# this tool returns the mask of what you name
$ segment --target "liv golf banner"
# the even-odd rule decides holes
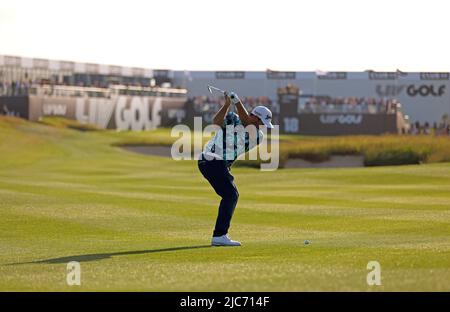
[[[119,96],[112,98],[56,97],[34,96],[29,96],[29,120],[36,121],[43,116],[59,116],[79,121],[81,123],[87,123],[92,124],[104,129],[132,130],[137,131],[154,129],[158,127],[168,127],[183,122],[185,118],[185,106],[186,98],[160,97]]]

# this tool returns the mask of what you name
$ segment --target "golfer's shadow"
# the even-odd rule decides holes
[[[145,250],[130,251],[107,253],[87,254],[81,255],[77,255],[54,258],[34,261],[21,263],[12,263],[8,265],[33,264],[52,264],[67,263],[71,261],[84,262],[96,261],[101,260],[108,259],[112,257],[117,256],[135,255],[155,253],[164,252],[170,252],[175,251],[196,249],[205,248],[210,248],[212,245],[200,245],[196,246],[192,246],[174,247],[170,248]]]

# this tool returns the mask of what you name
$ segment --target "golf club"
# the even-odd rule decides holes
[[[212,91],[214,90],[219,92],[223,94],[225,94],[225,91],[213,86],[209,85],[208,84],[208,89],[211,94],[213,93]]]
[[[208,84],[208,89],[211,94],[213,93],[212,91],[214,90],[223,94],[224,96],[226,93],[227,92],[216,87],[209,85]],[[231,95],[230,98],[233,99],[234,99],[234,95]]]

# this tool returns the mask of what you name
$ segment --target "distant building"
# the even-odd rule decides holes
[[[107,87],[112,84],[122,85],[145,86],[171,86],[173,75],[172,71],[163,69],[152,69],[88,63],[81,63],[66,61],[42,59],[0,55],[0,82],[4,84],[19,83],[45,83],[84,86]]]
[[[134,68],[121,66],[30,58],[0,55],[0,95],[22,95],[34,92],[33,85],[46,86],[52,90],[57,90],[56,85],[78,87],[101,88],[100,94],[108,94],[105,89],[114,89],[113,93],[132,95],[161,95],[161,90],[154,89],[160,87],[166,88],[166,95],[175,96],[179,94],[189,97],[208,96],[216,96],[208,93],[207,85],[215,85],[223,89],[236,91],[241,98],[266,98],[275,110],[280,111],[277,90],[290,85],[299,88],[298,113],[302,113],[305,103],[312,98],[356,98],[377,99],[381,101],[394,101],[400,104],[401,110],[413,122],[440,122],[443,114],[450,115],[450,74],[446,72],[377,72],[373,71],[355,72],[326,72],[322,71],[310,72],[278,71],[182,71],[163,69]]]
[[[207,84],[214,85],[226,90],[232,90],[242,97],[251,96],[266,96],[273,102],[277,102],[277,89],[292,85],[299,88],[300,95],[298,111],[300,112],[304,101],[311,97],[321,97],[344,98],[348,97],[369,98],[374,98],[386,100],[395,100],[401,104],[401,108],[404,114],[409,116],[409,120],[424,122],[439,122],[444,114],[450,114],[450,73],[404,72],[376,72],[372,71],[358,72],[281,72],[267,70],[269,71],[250,71],[246,72],[240,71],[174,71],[174,84],[179,85],[187,89],[189,97],[208,95]]]

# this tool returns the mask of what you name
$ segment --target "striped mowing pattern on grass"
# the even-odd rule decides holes
[[[242,248],[212,248],[208,246],[219,199],[197,170],[195,162],[173,160],[129,153],[111,145],[125,138],[139,137],[150,140],[167,140],[167,130],[134,134],[103,131],[82,131],[26,122],[13,118],[0,117],[0,290],[47,290],[70,291],[74,290],[219,291],[256,291],[339,290],[385,291],[450,290],[450,163],[405,166],[335,169],[289,169],[267,172],[246,168],[232,168],[240,194],[230,234],[244,243]],[[66,263],[71,260],[80,261],[82,271],[81,286],[75,289],[66,285]],[[366,285],[367,263],[372,260],[380,261],[382,272],[382,286],[372,287]],[[308,245],[303,244],[306,239],[312,242]]]

